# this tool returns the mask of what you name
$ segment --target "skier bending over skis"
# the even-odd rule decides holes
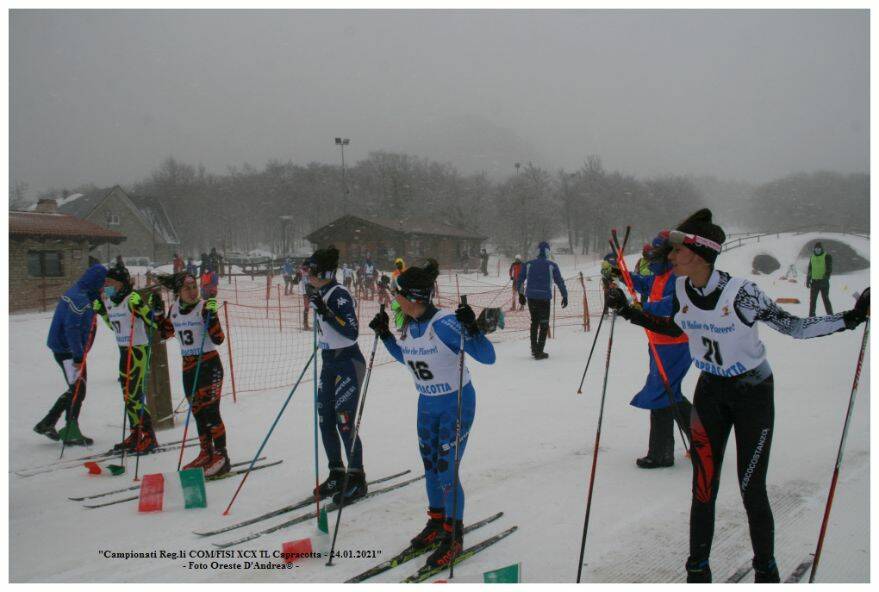
[[[314,317],[318,335],[318,345],[321,350],[321,369],[317,403],[321,436],[330,471],[328,478],[315,489],[321,498],[332,495],[337,505],[341,500],[345,469],[342,458],[342,444],[344,444],[348,465],[347,489],[344,493],[346,504],[367,494],[367,487],[363,465],[363,448],[360,438],[353,440],[355,416],[365,373],[365,361],[358,344],[358,322],[354,300],[350,293],[336,281],[335,276],[338,265],[339,251],[332,246],[314,252],[306,262],[310,305],[315,311]]]
[[[748,519],[754,556],[753,563],[756,583],[780,582],[774,555],[774,522],[766,490],[766,480],[774,420],[774,378],[765,354],[765,347],[758,334],[756,322],[762,321],[781,333],[800,339],[818,337],[846,329],[855,329],[869,314],[869,288],[862,293],[853,310],[831,316],[798,318],[781,309],[751,281],[716,270],[714,264],[725,238],[723,230],[713,223],[710,210],[702,208],[669,233],[672,250],[668,258],[677,277],[671,316],[656,316],[628,304],[623,292],[615,286],[608,291],[607,304],[629,321],[655,332],[672,336],[687,335],[694,364],[702,371],[695,390],[691,419],[693,477],[690,522],[690,555],[686,563],[687,582],[711,582],[709,559],[714,529],[715,506],[724,451],[731,430],[735,428],[739,486]]]
[[[96,299],[93,304],[94,311],[100,315],[114,334],[119,350],[119,380],[130,430],[129,436],[113,447],[117,452],[123,449],[141,454],[149,453],[158,446],[149,410],[145,404],[147,370],[151,335],[157,327],[152,317],[150,308],[144,303],[140,294],[133,291],[129,273],[126,268],[113,267],[108,272],[102,298]]]
[[[401,338],[397,341],[389,327],[389,317],[384,311],[376,315],[370,324],[393,357],[410,368],[419,394],[417,428],[420,450],[425,469],[429,519],[425,528],[411,541],[414,548],[438,546],[426,563],[432,567],[447,565],[453,555],[459,554],[463,546],[463,525],[464,493],[459,480],[455,478],[455,452],[457,416],[461,414],[460,443],[457,459],[460,464],[475,414],[475,391],[465,364],[462,379],[459,357],[462,338],[465,352],[481,363],[492,364],[496,361],[493,345],[478,328],[474,311],[464,303],[455,312],[436,308],[431,302],[438,271],[437,261],[431,259],[422,267],[410,267],[398,276],[395,298],[406,315]],[[459,379],[463,385],[460,412],[458,408]]]
[[[44,418],[34,427],[34,431],[55,440],[63,439],[66,445],[91,445],[94,441],[81,433],[78,423],[78,418],[86,393],[87,373],[84,361],[94,339],[94,312],[90,303],[99,296],[108,271],[103,265],[94,264],[60,297],[53,316],[47,341],[56,362],[61,367],[68,389],[60,396]],[[54,427],[63,412],[67,424],[58,432]]]
[[[206,477],[217,476],[230,472],[230,463],[226,449],[226,429],[220,414],[220,407],[224,370],[216,347],[224,342],[225,337],[217,314],[218,306],[216,299],[200,300],[197,278],[187,272],[170,276],[159,276],[159,283],[173,291],[176,298],[165,317],[164,304],[158,294],[154,301],[154,313],[160,327],[162,339],[167,339],[176,335],[180,344],[184,393],[189,401],[199,437],[200,453],[195,459],[186,465],[184,469],[202,467]]]

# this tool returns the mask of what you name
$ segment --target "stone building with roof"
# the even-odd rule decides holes
[[[408,218],[402,219],[384,219],[345,215],[314,231],[306,237],[317,248],[324,248],[332,244],[340,251],[340,262],[360,263],[369,253],[379,269],[390,270],[396,257],[402,257],[407,265],[426,257],[434,257],[442,267],[450,268],[471,267],[477,264],[480,247],[487,238],[440,221]]]
[[[106,264],[120,254],[124,257],[144,257],[157,264],[168,264],[180,247],[180,242],[173,225],[161,203],[149,197],[130,195],[117,185],[108,189],[100,189],[84,194],[73,194],[57,199],[58,211],[85,220],[109,230],[124,234],[127,238],[125,242],[116,248],[110,248],[108,243],[102,248],[94,248],[90,254]]]
[[[67,214],[58,213],[55,199],[38,202],[34,211],[9,211],[9,311],[51,309],[61,294],[81,276],[89,265],[89,252],[106,244],[118,245],[127,239],[125,235]]]

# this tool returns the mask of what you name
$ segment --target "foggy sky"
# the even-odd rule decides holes
[[[863,11],[61,11],[12,11],[10,22],[10,180],[28,182],[31,196],[44,189],[92,182],[100,186],[138,182],[170,155],[218,174],[246,162],[261,169],[268,160],[340,163],[334,136],[350,137],[345,164],[356,162],[374,150],[401,151],[453,164],[465,173],[484,170],[495,178],[512,174],[514,161],[575,171],[590,153],[601,155],[606,168],[643,176],[668,173],[694,174],[757,182],[799,171],[867,172],[869,132],[868,12]]]

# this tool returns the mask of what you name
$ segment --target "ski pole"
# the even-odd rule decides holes
[[[865,351],[868,342],[869,320],[868,316],[865,325],[848,406],[830,487],[813,562],[811,568],[809,583],[814,582],[822,550],[830,513],[843,457],[844,449],[854,405]]]
[[[606,315],[608,308],[605,303],[602,312],[601,317],[599,321],[593,341],[581,379],[580,383],[578,387],[577,394],[582,394],[582,388],[597,342],[600,332],[604,317]]]
[[[650,353],[656,365],[665,390],[675,415],[677,427],[687,453],[690,454],[691,444],[689,434],[685,434],[682,427],[683,419],[677,402],[674,397],[669,380],[655,345],[654,339],[649,330],[645,329]],[[617,257],[622,277],[629,292],[633,299],[637,300],[637,295],[634,289],[630,273],[624,260],[622,251],[618,250],[619,246],[615,230],[611,230],[613,239],[610,243],[612,249],[617,249],[618,256]]]
[[[590,517],[597,463],[606,393],[613,341],[613,336],[616,317],[616,312],[612,312],[610,330],[607,351],[605,372],[594,446],[592,464],[587,497],[587,504],[581,543],[577,576],[577,582],[580,584],[585,553],[585,547]]]
[[[604,318],[607,313],[608,309],[605,303],[602,312],[593,342],[581,379],[581,381],[578,387],[577,394],[582,394],[582,386],[585,380],[585,379],[597,341]],[[624,252],[630,235],[631,226],[627,226],[624,237],[623,244],[621,251]],[[581,274],[581,284],[582,282],[582,272]]]
[[[209,329],[211,312],[209,310],[204,320],[202,338],[192,386],[190,396],[187,400],[189,402],[182,440],[185,443],[188,431],[188,426],[192,412],[193,401],[198,389],[198,381],[203,355],[203,350],[206,337]],[[183,455],[185,447],[181,446],[178,462],[177,471],[181,470]]]
[[[374,339],[369,362],[363,386],[359,407],[351,440],[351,448],[348,455],[348,466],[346,466],[344,475],[336,521],[327,566],[332,566],[332,560],[342,515],[345,504],[345,494],[348,485],[350,464],[357,442],[360,424],[365,406],[366,396],[369,384],[375,356],[379,339],[378,333],[376,333]],[[385,312],[385,304],[380,304],[380,314]]]
[[[318,490],[320,485],[319,478],[319,465],[318,442],[319,421],[318,410],[318,392],[319,384],[318,379],[317,360],[315,360],[313,371],[313,422],[314,458],[315,488],[314,492],[316,508],[316,516],[319,522],[320,516],[320,494]],[[312,327],[313,339],[313,356],[315,356],[318,348],[317,333],[318,330],[316,317],[314,318]]]
[[[138,418],[139,426],[142,427],[143,423],[143,414],[147,404],[149,384],[148,380],[150,375],[151,365],[152,343],[155,332],[155,327],[151,326],[148,335],[146,366],[143,379],[143,388],[141,402],[141,407],[139,411]],[[136,449],[136,467],[134,481],[138,481],[139,471],[139,460],[141,456],[139,446]],[[153,321],[155,324],[155,315],[153,315]]]
[[[315,359],[316,351],[312,351],[310,356],[299,377],[294,385],[276,417],[269,429],[265,437],[238,486],[223,515],[228,515],[233,504],[255,464],[258,460],[262,451],[269,439],[306,372],[311,362]]]
[[[453,540],[449,576],[451,580],[454,576],[454,565],[456,557],[456,547],[454,543],[457,527],[458,494],[459,478],[459,463],[460,461],[459,450],[461,435],[462,413],[462,398],[465,352],[464,348],[465,336],[465,330],[462,325],[459,347],[459,387],[457,395],[457,407],[454,464],[453,491],[452,539]],[[467,306],[467,295],[461,295],[461,306]]]
[[[135,321],[135,314],[132,309],[131,315],[129,339],[126,363],[126,371],[124,393],[123,422],[122,427],[122,446],[120,452],[120,463],[123,473],[125,469],[125,448],[124,443],[125,439],[126,423],[128,419],[128,407],[130,396],[130,388],[131,366],[133,344]]]
[[[84,382],[86,374],[86,363],[88,354],[94,341],[96,330],[96,323],[97,315],[93,315],[92,322],[90,327],[88,347],[84,350],[82,361],[80,365],[80,369],[75,378],[75,382],[74,391],[68,406],[66,419],[69,420],[75,406],[78,397],[80,386]],[[65,430],[65,436],[62,440],[62,446],[59,458],[62,458],[66,447],[66,439],[67,433]]]

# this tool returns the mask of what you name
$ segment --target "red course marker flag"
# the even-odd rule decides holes
[[[304,556],[310,556],[313,552],[312,542],[310,538],[297,540],[283,543],[282,548],[282,556],[285,564],[287,564],[295,562]]]

